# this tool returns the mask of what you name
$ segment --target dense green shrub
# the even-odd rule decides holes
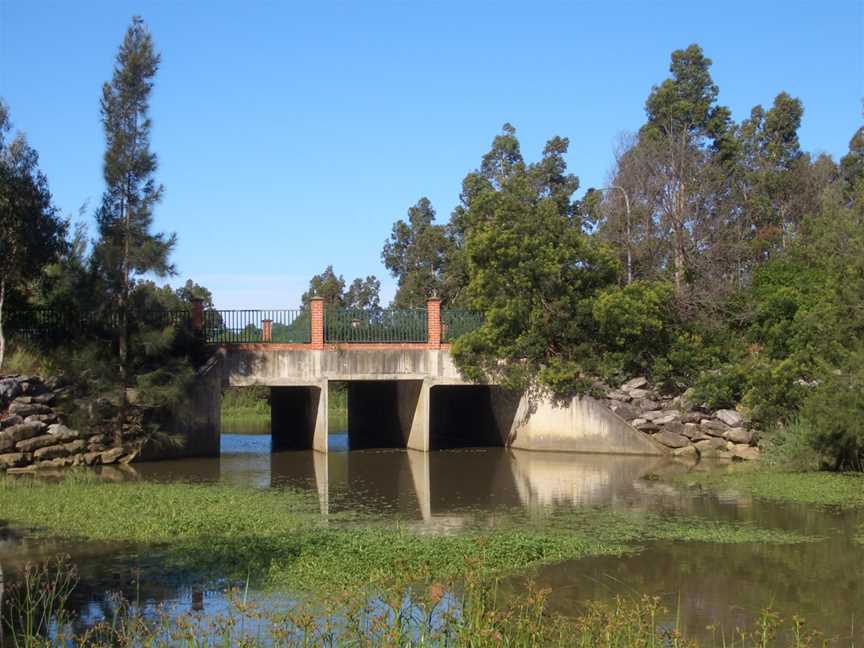
[[[838,470],[864,470],[864,350],[853,355],[843,369],[831,374],[816,387],[806,400],[802,408],[802,416],[812,427],[811,445],[820,453],[829,467]]]
[[[740,401],[747,384],[747,376],[742,366],[736,363],[724,365],[714,370],[703,372],[694,385],[694,400],[699,403],[703,403],[712,409],[728,408],[733,407]]]
[[[823,464],[822,456],[814,447],[815,432],[811,422],[797,417],[788,424],[775,426],[760,443],[763,453],[763,461],[768,465],[786,471],[803,472],[819,470]]]

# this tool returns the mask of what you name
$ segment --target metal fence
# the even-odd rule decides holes
[[[443,309],[441,313],[441,338],[442,342],[451,342],[457,338],[478,328],[483,324],[483,316],[479,312],[460,309]]]
[[[76,337],[86,334],[90,335],[97,334],[110,335],[117,327],[119,318],[111,314],[95,312],[82,312],[37,308],[8,311],[3,314],[4,334],[11,338],[31,342],[52,342]]]
[[[383,309],[371,310],[349,309],[328,309],[325,315],[325,341],[333,343],[427,343],[427,314],[425,309]]]
[[[311,319],[308,310],[290,309],[288,310],[212,310],[204,312],[204,338],[207,343],[223,344],[242,343],[294,343],[303,344],[311,342]],[[269,336],[265,330],[269,325]]]

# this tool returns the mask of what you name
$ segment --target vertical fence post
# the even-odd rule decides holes
[[[262,322],[262,342],[272,342],[272,319],[263,319]]]
[[[310,312],[311,334],[310,340],[312,349],[324,349],[324,300],[320,297],[312,297],[310,300]]]
[[[199,298],[193,298],[192,301],[191,322],[194,333],[199,336],[203,335],[204,317],[203,300]]]
[[[427,344],[428,348],[438,349],[441,345],[441,300],[436,297],[427,299],[426,309],[427,317]]]

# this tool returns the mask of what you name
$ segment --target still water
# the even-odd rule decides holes
[[[685,515],[801,532],[823,538],[817,542],[794,545],[724,544],[684,542],[649,543],[638,553],[622,557],[593,558],[542,567],[530,574],[539,585],[552,587],[550,606],[561,613],[576,613],[586,601],[645,594],[660,596],[666,606],[676,611],[690,636],[703,635],[711,622],[733,630],[770,605],[787,619],[795,613],[849,645],[849,639],[864,640],[864,547],[854,541],[864,514],[764,502],[735,492],[711,494],[683,489],[649,477],[688,468],[656,458],[517,451],[500,448],[468,449],[427,453],[402,450],[347,451],[347,435],[331,435],[329,455],[299,451],[271,453],[268,434],[222,436],[222,457],[135,465],[125,472],[105,469],[106,478],[220,482],[265,488],[291,486],[316,494],[322,515],[359,510],[381,517],[398,519],[421,531],[446,533],[513,510],[526,510],[539,521],[555,508],[594,507],[669,515]],[[0,526],[0,565],[10,573],[26,562],[68,552],[82,573],[74,604],[82,618],[97,616],[107,608],[109,592],[119,592],[152,605],[162,604],[189,609],[193,590],[209,586],[188,575],[165,573],[158,557],[130,546],[36,540],[21,532]],[[205,610],[218,610],[225,604],[221,589],[205,591]]]

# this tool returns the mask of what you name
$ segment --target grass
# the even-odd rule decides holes
[[[695,472],[673,476],[674,480],[687,485],[704,487],[714,490],[721,488],[731,488],[749,493],[755,497],[773,501],[844,508],[857,508],[864,507],[864,474],[857,473],[807,472],[786,472],[768,469],[757,464],[744,466],[730,472]]]
[[[491,575],[528,569],[541,564],[598,555],[620,554],[637,550],[639,543],[655,540],[734,543],[790,543],[812,540],[802,534],[699,519],[587,510],[553,514],[542,524],[530,523],[522,512],[498,519],[493,527],[443,535],[417,534],[398,522],[367,519],[359,516],[321,518],[311,497],[288,490],[259,490],[215,484],[101,483],[89,477],[71,476],[58,483],[8,478],[0,480],[0,507],[4,520],[40,529],[47,535],[134,543],[162,550],[177,566],[235,580],[251,577],[256,584],[295,591],[322,591],[357,587],[456,578],[463,572],[466,560],[481,562]]]

